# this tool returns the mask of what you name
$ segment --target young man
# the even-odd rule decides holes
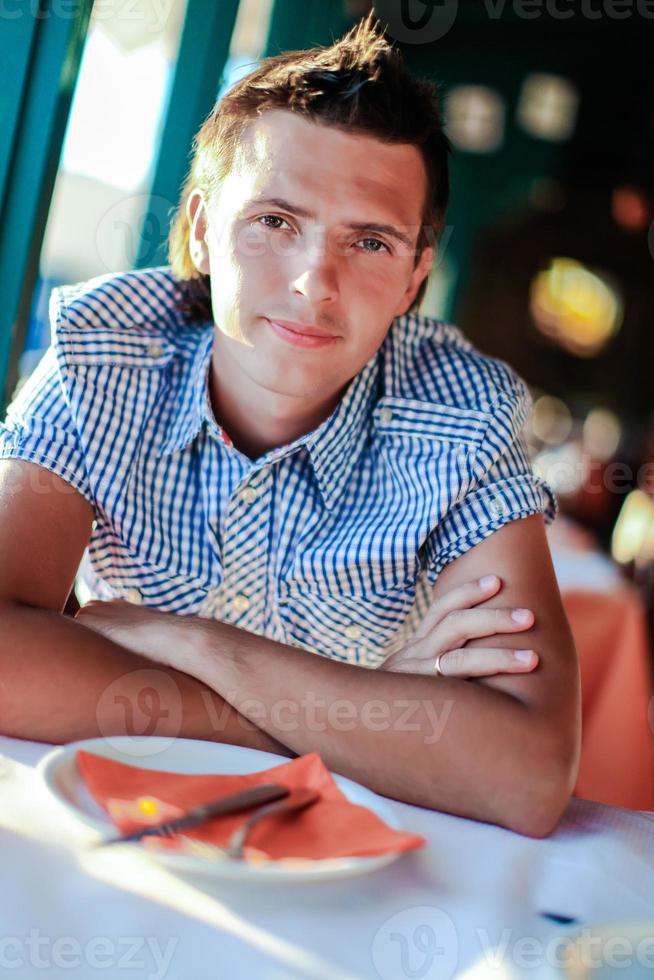
[[[447,147],[432,86],[409,78],[398,55],[369,18],[331,48],[287,53],[264,62],[220,101],[198,134],[194,160],[171,235],[171,267],[111,276],[54,293],[52,346],[9,412],[2,443],[0,731],[29,738],[59,741],[125,730],[124,705],[156,704],[156,734],[219,738],[290,754],[318,751],[328,766],[388,795],[542,836],[554,828],[574,788],[579,752],[579,678],[573,645],[553,573],[543,529],[556,510],[549,489],[531,473],[520,432],[530,405],[525,385],[506,365],[476,352],[454,327],[416,315],[448,199]],[[84,552],[79,586],[91,600],[72,621],[60,615]]]

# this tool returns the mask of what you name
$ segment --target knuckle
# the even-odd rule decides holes
[[[443,621],[443,626],[447,628],[448,632],[457,632],[461,627],[463,612],[459,608],[448,612]]]
[[[467,658],[464,649],[458,648],[447,653],[441,660],[441,666],[446,660],[448,668],[448,672],[459,672],[463,670]]]
[[[448,644],[454,643],[459,644],[465,637],[465,613],[459,610],[453,610],[446,615],[441,624],[441,635]]]

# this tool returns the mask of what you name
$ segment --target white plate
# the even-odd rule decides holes
[[[238,746],[197,740],[150,737],[147,741],[147,758],[143,759],[140,741],[129,736],[113,736],[109,739],[99,738],[80,741],[56,748],[43,757],[36,768],[51,793],[78,818],[105,836],[114,836],[117,829],[89,792],[76,766],[75,755],[79,748],[129,765],[141,765],[149,769],[191,774],[213,773],[220,774],[241,774],[266,770],[290,760],[282,756]],[[221,878],[248,880],[301,881],[347,877],[376,870],[389,864],[404,852],[395,852],[374,857],[361,857],[315,860],[289,859],[288,864],[281,860],[255,865],[223,859],[209,859],[193,855],[162,851],[147,851],[138,843],[122,845],[137,848],[177,871],[215,875]],[[331,774],[337,785],[350,802],[369,808],[393,829],[403,830],[396,814],[386,801],[358,783],[337,774]]]

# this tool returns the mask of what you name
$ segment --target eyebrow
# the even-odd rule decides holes
[[[403,243],[409,248],[413,248],[414,244],[411,238],[393,225],[389,224],[370,222],[352,222],[348,224],[348,228],[354,231],[365,232],[376,232],[398,240]],[[280,198],[259,198],[250,200],[244,207],[243,212],[254,206],[272,206],[288,212],[296,216],[315,220],[315,214],[307,210]]]

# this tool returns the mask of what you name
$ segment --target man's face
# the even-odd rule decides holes
[[[372,136],[356,135],[313,123],[288,111],[269,111],[250,125],[230,172],[213,201],[205,202],[199,190],[190,195],[188,213],[191,224],[190,252],[199,271],[210,272],[214,321],[218,328],[214,348],[216,360],[237,374],[249,389],[252,384],[291,397],[328,399],[342,390],[379,348],[394,317],[406,313],[433,259],[433,249],[426,249],[417,267],[414,262],[428,177],[419,151],[415,146],[385,144]]]

